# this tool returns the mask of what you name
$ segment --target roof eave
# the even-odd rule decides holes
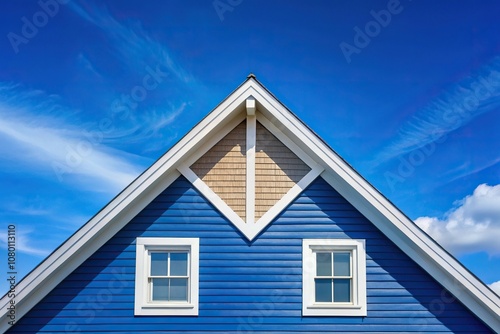
[[[500,333],[500,298],[420,229],[353,169],[310,129],[273,96],[252,74],[246,80],[164,155],[134,181],[18,284],[17,304],[16,315],[18,319],[24,315],[67,276],[117,232],[180,175],[177,168],[183,159],[188,156],[202,144],[203,138],[231,120],[231,118],[243,110],[246,98],[251,95],[256,99],[258,108],[299,146],[318,161],[326,169],[321,176],[397,245],[490,327]],[[10,300],[6,294],[0,301],[1,312],[0,331],[8,330],[7,306]]]

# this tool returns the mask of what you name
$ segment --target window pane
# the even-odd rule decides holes
[[[151,255],[151,276],[167,276],[167,267],[168,263],[167,261],[168,257],[168,253],[164,252],[152,252]]]
[[[350,289],[351,282],[350,284],[350,279],[334,279],[333,283],[334,287],[334,302],[351,302],[351,295]]]
[[[188,279],[186,278],[178,278],[174,279],[170,279],[170,300],[175,301],[187,301],[188,291]]]
[[[332,280],[330,279],[315,279],[315,301],[318,302],[332,302]]]
[[[350,276],[350,253],[348,252],[346,253],[334,253],[334,276]]]
[[[332,253],[318,253],[320,252],[316,253],[316,276],[332,276],[331,257]]]
[[[168,279],[164,278],[152,278],[152,300],[155,301],[168,301]]]
[[[170,276],[187,276],[187,271],[188,253],[171,253],[170,256]]]

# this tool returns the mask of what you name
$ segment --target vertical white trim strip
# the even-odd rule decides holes
[[[247,118],[246,141],[246,224],[255,224],[255,177],[256,135],[256,115],[248,115]]]
[[[254,96],[249,96],[246,100],[246,107],[247,115],[255,115],[256,109],[256,103],[255,98],[252,97]]]

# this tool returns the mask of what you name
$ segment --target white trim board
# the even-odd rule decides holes
[[[321,176],[402,250],[456,297],[494,331],[500,332],[500,298],[421,230],[365,180],[282,104],[252,76],[250,77],[232,93],[163,156],[127,187],[115,198],[20,282],[16,288],[16,315],[17,321],[32,308],[68,275],[98,249],[179,176],[177,168],[186,163],[190,157],[202,151],[207,138],[212,137],[231,123],[242,113],[246,114],[246,101],[250,96],[254,98],[258,120],[260,112],[283,136],[276,135],[277,131],[271,131],[271,125],[262,124],[306,162],[305,158],[290,147],[294,145],[319,166],[317,171],[324,169]],[[6,331],[9,327],[6,315],[9,299],[6,294],[0,301],[0,332]],[[260,224],[253,224],[253,229],[247,233],[258,235],[257,228]]]
[[[250,242],[267,226],[311,183],[321,174],[323,168],[310,157],[298,146],[264,116],[258,110],[253,114],[243,113],[228,124],[216,134],[214,138],[209,138],[203,146],[189,158],[186,163],[181,164],[177,169],[228,219]],[[189,167],[204,154],[221,139],[235,128],[243,120],[246,115],[246,219],[244,220],[228,205],[198,176]],[[260,123],[305,163],[311,170],[265,213],[255,222],[255,157],[256,135],[256,125],[257,121]],[[256,102],[250,97],[246,100],[247,108],[250,101]]]
[[[255,224],[255,182],[256,178],[255,174],[256,166],[255,167],[256,159],[256,123],[255,108],[253,108],[253,114],[249,114],[247,117],[246,140],[246,214],[245,216],[247,224]],[[251,99],[247,99],[247,103]]]
[[[367,316],[366,270],[366,264],[365,239],[302,239],[302,246],[302,316]],[[330,252],[341,251],[348,251],[350,255],[352,289],[351,296],[352,300],[348,303],[335,303],[334,301],[327,303],[317,303],[315,300],[315,294],[314,283],[316,272],[315,251],[326,251]]]
[[[156,237],[137,237],[136,242],[135,290],[134,303],[134,315],[139,316],[143,315],[164,316],[171,316],[186,315],[197,316],[199,307],[199,238],[178,238]],[[148,277],[150,262],[148,254],[153,250],[162,250],[166,251],[183,250],[189,252],[188,271],[188,297],[186,302],[175,302],[169,303],[155,302],[151,300],[148,291],[149,286]]]

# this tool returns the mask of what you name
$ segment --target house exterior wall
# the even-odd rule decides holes
[[[492,332],[470,312],[450,295],[431,277],[402,252],[321,178],[316,180],[269,226],[253,242],[249,242],[199,194],[187,180],[180,177],[124,228],[61,283],[9,330],[9,333],[49,332],[54,333],[128,333],[132,332],[193,333],[208,332],[225,333],[314,333],[337,332],[347,333],[386,332],[428,332],[487,333]],[[301,317],[302,238],[345,238],[366,239],[368,315],[364,317]],[[136,237],[200,237],[199,315],[173,317],[151,316],[134,316],[135,242]]]

